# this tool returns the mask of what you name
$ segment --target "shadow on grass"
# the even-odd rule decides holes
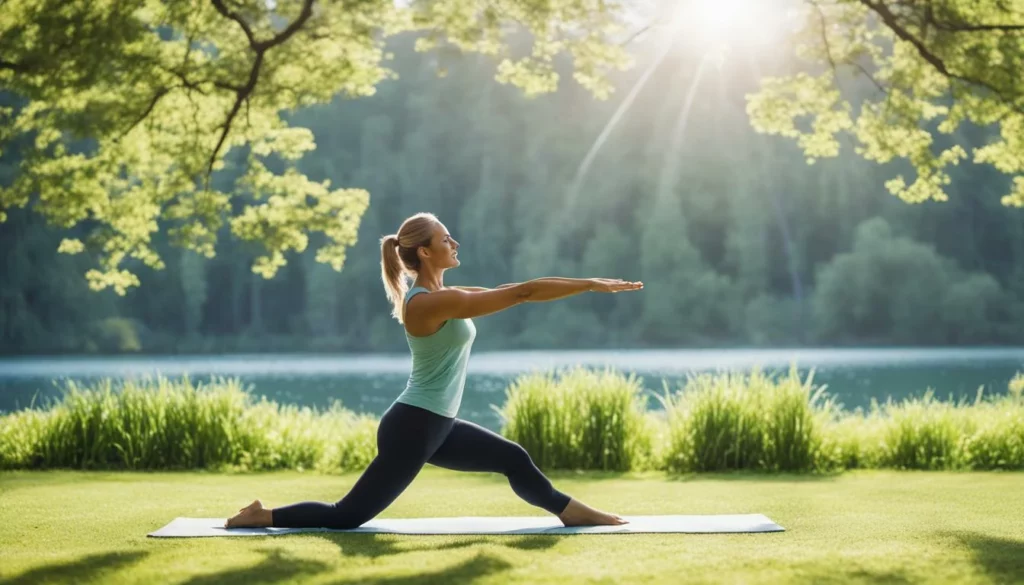
[[[454,565],[449,568],[413,574],[390,576],[364,576],[347,578],[330,582],[330,585],[420,585],[427,584],[462,585],[473,583],[480,579],[496,573],[504,572],[511,568],[512,564],[502,559],[486,554],[480,554],[473,558]]]
[[[226,583],[252,584],[275,583],[292,579],[304,575],[310,575],[324,572],[330,570],[331,566],[320,561],[296,558],[285,553],[280,549],[266,549],[261,551],[267,556],[257,564],[241,569],[230,569],[214,573],[197,576],[181,583],[184,585],[220,585]]]
[[[885,585],[903,585],[918,581],[908,577],[903,571],[883,571],[858,568],[839,568],[828,572],[817,572],[810,574],[799,574],[799,578],[790,578],[794,582],[818,585],[846,585],[852,583],[861,583],[874,585],[878,584]]]
[[[524,550],[543,550],[553,547],[561,538],[553,535],[523,535],[469,536],[462,538],[456,535],[457,540],[436,543],[437,536],[413,537],[418,539],[427,538],[426,542],[417,542],[406,536],[375,534],[355,533],[353,534],[320,534],[316,536],[337,545],[344,556],[360,556],[375,559],[379,557],[403,554],[413,552],[454,550],[476,546],[495,545]]]
[[[995,537],[974,533],[958,533],[953,535],[971,549],[976,563],[987,575],[1000,582],[1024,582],[1024,536],[1015,539]]]
[[[149,553],[136,551],[124,551],[91,555],[69,562],[58,564],[50,564],[29,570],[19,575],[0,579],[0,585],[19,585],[53,583],[69,583],[93,580],[103,572],[110,570],[123,570],[125,566],[137,562]]]

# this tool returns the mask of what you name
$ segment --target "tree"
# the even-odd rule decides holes
[[[179,274],[185,307],[184,315],[185,319],[184,328],[187,335],[193,337],[199,334],[202,321],[203,309],[207,299],[207,282],[205,272],[205,262],[203,258],[189,251],[183,251],[180,260],[180,270]]]
[[[1001,199],[1004,205],[1024,208],[1024,76],[1024,3],[1020,0],[806,0],[807,13],[796,39],[801,47],[800,56],[825,68],[818,74],[803,72],[787,77],[764,79],[760,92],[749,97],[748,112],[757,131],[795,138],[809,159],[835,157],[840,150],[839,134],[850,134],[856,141],[856,154],[880,164],[899,159],[909,163],[918,176],[910,181],[899,175],[885,183],[890,192],[908,202],[948,199],[949,169],[969,156],[960,142],[939,140],[934,133],[953,134],[965,123],[998,128],[1000,138],[973,150],[973,161],[1015,176],[1011,191]],[[847,70],[866,77],[878,91],[857,101],[844,91],[840,81]]]
[[[978,343],[993,339],[998,323],[1008,320],[1007,296],[997,281],[988,274],[965,272],[952,261],[939,255],[932,246],[894,235],[890,225],[883,218],[872,218],[858,227],[852,251],[838,255],[819,271],[813,302],[819,336],[822,341],[887,341],[891,343],[911,343],[922,338],[933,343]]]
[[[727,338],[732,333],[736,302],[731,280],[705,265],[699,249],[690,242],[685,219],[677,202],[665,199],[650,202],[650,220],[645,224],[641,237],[641,256],[639,260],[641,279],[654,290],[665,291],[656,295],[646,295],[637,323],[638,338],[652,346],[680,341],[693,342]]]
[[[0,108],[0,149],[23,143],[19,173],[11,185],[0,187],[0,222],[9,208],[30,206],[53,224],[66,228],[88,225],[88,237],[64,239],[62,252],[99,251],[99,267],[86,273],[93,289],[112,287],[120,293],[139,284],[135,260],[158,269],[164,264],[151,242],[166,220],[172,243],[212,258],[221,225],[229,225],[234,236],[263,246],[252,270],[270,278],[285,262],[285,252],[305,250],[311,233],[324,234],[316,259],[340,271],[346,248],[353,244],[370,195],[363,189],[336,189],[327,181],[314,182],[296,168],[295,161],[316,147],[311,130],[289,125],[281,113],[332,100],[336,95],[365,96],[394,74],[385,67],[387,40],[400,33],[418,33],[416,50],[456,50],[497,56],[497,80],[521,87],[529,96],[553,90],[558,82],[552,59],[563,52],[572,56],[577,81],[601,98],[611,90],[605,71],[627,65],[626,50],[613,42],[620,6],[587,0],[503,0],[478,4],[461,0],[273,0],[126,0],[112,3],[87,0],[6,0],[0,18],[0,88],[30,101],[22,108]],[[215,175],[235,148],[244,153],[239,180],[215,187]],[[525,55],[513,53],[524,33],[533,37]]]

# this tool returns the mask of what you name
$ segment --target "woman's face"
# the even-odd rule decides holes
[[[429,249],[429,259],[435,268],[441,269],[458,267],[461,263],[457,257],[457,251],[459,247],[459,243],[452,237],[445,226],[438,222],[435,226]]]

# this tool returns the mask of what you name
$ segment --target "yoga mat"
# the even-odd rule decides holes
[[[224,518],[191,518],[179,517],[160,529],[147,535],[153,537],[260,536],[312,532],[416,534],[428,535],[453,534],[584,534],[665,533],[722,533],[777,532],[785,530],[762,514],[743,514],[739,515],[676,515],[622,516],[630,523],[616,526],[599,526],[565,527],[555,517],[454,517],[399,519],[380,518],[372,520],[357,528],[345,530],[318,528],[223,528]]]

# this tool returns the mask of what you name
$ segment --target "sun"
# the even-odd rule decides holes
[[[693,41],[712,48],[723,45],[733,46],[770,44],[779,38],[791,24],[794,10],[799,6],[798,0],[680,0],[676,7],[674,26],[678,33],[690,37]]]

